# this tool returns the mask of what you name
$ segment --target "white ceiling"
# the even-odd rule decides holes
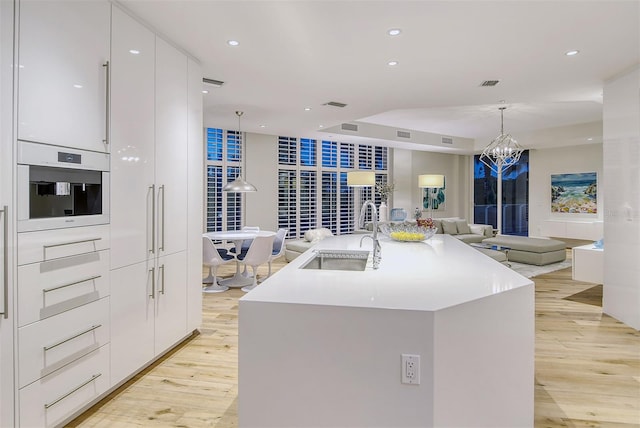
[[[601,142],[602,90],[604,81],[640,63],[640,0],[603,1],[418,1],[306,1],[122,0],[118,1],[203,63],[203,76],[224,81],[222,88],[211,88],[204,97],[205,125],[237,130],[236,110],[243,111],[241,131],[312,138],[333,138],[343,141],[365,141],[339,129],[342,122],[376,125],[372,130],[397,129],[475,139],[475,148],[483,146],[500,131],[499,101],[505,100],[505,130],[517,139],[524,134],[528,148],[552,144],[568,144],[536,137],[553,128],[563,128],[570,144]],[[482,80],[501,80],[496,87],[479,87]],[[331,100],[348,104],[344,109],[322,105]],[[393,146],[393,139],[381,135],[367,135],[372,142],[382,138]],[[400,36],[389,37],[387,29],[402,28]],[[579,49],[579,54],[568,58],[565,51]],[[233,48],[226,43],[233,38],[241,44]],[[393,68],[386,64],[392,59],[400,63]]]

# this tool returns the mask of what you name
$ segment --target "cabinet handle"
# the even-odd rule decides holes
[[[88,384],[94,381],[103,374],[101,373],[97,373],[99,374],[94,374],[90,379],[84,382],[70,391],[51,402],[49,403],[45,403],[44,406],[45,409],[48,409],[69,396]]]
[[[162,236],[161,241],[161,245],[158,249],[163,251],[166,249],[164,248],[165,242],[165,186],[163,185],[159,187],[159,193],[161,190],[162,194],[161,213],[162,217],[161,224],[161,234]]]
[[[156,202],[155,195],[155,184],[152,185],[148,187],[151,191],[152,199],[152,210],[151,219],[152,221],[151,240],[152,238],[151,247],[148,253],[155,254],[155,229],[156,211],[155,206]]]
[[[165,293],[165,266],[164,264],[159,267],[159,271],[161,268],[161,275],[162,287],[160,290],[160,294],[164,295]]]
[[[152,281],[151,294],[148,296],[151,297],[153,299],[155,299],[155,267],[152,268],[148,271],[151,272],[152,276]]]
[[[81,336],[85,334],[93,331],[102,326],[101,324],[97,324],[99,325],[94,325],[91,327],[87,329],[72,336],[55,343],[55,344],[50,345],[46,346],[43,347],[44,351],[48,351],[56,347],[74,339]]]
[[[97,238],[91,238],[79,240],[71,241],[60,243],[46,245],[42,245],[44,250],[51,248],[62,246],[88,242],[97,241],[101,240],[103,238],[99,237],[95,237]]]
[[[96,275],[98,276],[94,276],[83,279],[73,282],[51,288],[43,289],[43,294],[53,291],[68,287],[74,285],[90,281],[100,278],[101,278],[101,275]]]
[[[108,60],[102,65],[105,69],[106,75],[105,92],[106,90],[105,99],[105,138],[102,142],[108,145],[110,141],[110,110],[109,112],[110,106],[110,64]]]
[[[0,314],[2,314],[4,319],[8,318],[9,309],[8,300],[8,290],[9,286],[8,273],[9,266],[8,259],[8,207],[6,204],[0,212],[3,214],[3,284],[3,310]]]

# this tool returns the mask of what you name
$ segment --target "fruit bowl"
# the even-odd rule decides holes
[[[430,238],[435,234],[437,229],[419,226],[413,224],[401,223],[386,223],[380,226],[381,232],[394,240],[402,242],[416,242],[423,241]]]

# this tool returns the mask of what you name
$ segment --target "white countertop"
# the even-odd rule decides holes
[[[372,250],[372,239],[364,239],[361,249],[359,243],[363,235],[356,234],[326,238],[304,253],[246,295],[242,297],[242,301],[358,307],[434,311],[533,284],[530,280],[488,257],[470,246],[448,235],[437,235],[424,242],[396,242],[383,235],[379,236],[382,248],[382,260],[378,270],[372,269],[370,257],[365,271],[349,271],[302,269],[298,268],[314,257],[314,249],[331,249]]]

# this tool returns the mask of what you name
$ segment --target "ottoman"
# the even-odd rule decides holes
[[[484,239],[482,242],[487,244],[504,246],[512,248],[509,252],[509,261],[535,265],[539,266],[564,261],[566,258],[566,243],[558,240],[539,238],[534,238],[519,236],[503,235],[499,235],[495,237]]]

